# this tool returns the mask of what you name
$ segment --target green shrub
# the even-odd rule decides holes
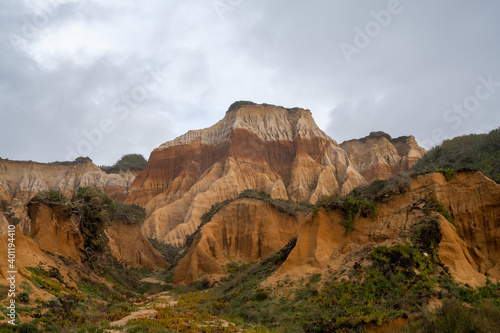
[[[389,179],[383,180],[378,179],[369,184],[358,187],[352,191],[349,195],[356,195],[364,201],[373,202],[381,201],[393,195],[401,193],[406,193],[409,189],[411,185],[412,179],[415,173],[412,171],[401,171],[394,174]]]
[[[414,246],[422,251],[430,253],[436,250],[438,245],[441,241],[442,236],[440,228],[438,222],[432,219],[424,219],[413,226],[410,237],[411,241]]]
[[[174,245],[162,242],[152,238],[148,238],[151,243],[155,249],[159,252],[168,263],[172,265],[176,264],[180,258],[181,254],[182,248],[174,246]]]
[[[238,196],[238,198],[251,198],[260,200],[264,201],[268,203],[279,211],[286,214],[290,215],[295,216],[298,211],[309,212],[312,208],[314,206],[306,202],[294,202],[290,200],[276,199],[272,199],[270,194],[266,193],[265,191],[261,191],[254,189],[248,189],[241,192]]]
[[[344,223],[345,231],[345,237],[354,229],[354,218],[359,215],[366,217],[370,214],[373,219],[377,216],[376,207],[374,203],[362,200],[361,197],[360,192],[354,191],[349,195],[342,197],[336,195],[321,199],[316,205],[316,207],[322,207],[329,211],[336,209],[341,209],[345,217]],[[313,212],[313,217],[315,216]]]
[[[269,297],[268,293],[264,290],[262,289],[258,289],[255,293],[254,297],[252,298],[256,301],[262,301],[268,298]]]
[[[69,201],[60,190],[49,190],[47,191],[42,191],[36,194],[30,201],[31,202],[37,202],[49,205],[60,204],[65,205]]]
[[[16,298],[20,301],[19,302],[26,304],[29,302],[30,298],[29,299],[29,294],[26,292],[22,292],[18,294],[18,298]]]
[[[422,319],[411,326],[406,332],[438,333],[443,332],[478,332],[476,333],[496,332],[500,332],[500,307],[490,302],[484,302],[475,307],[467,307],[455,300],[445,300],[442,306],[435,315],[429,314],[425,315]]]
[[[424,209],[434,210],[436,211],[446,218],[450,223],[456,227],[455,221],[454,219],[449,212],[445,209],[443,203],[439,202],[437,198],[433,197],[429,197],[425,196],[423,200],[424,200],[425,204]]]
[[[446,180],[446,181],[450,181],[456,173],[456,170],[452,169],[446,169],[440,168],[442,169],[436,169],[435,172],[438,172],[443,174]]]
[[[82,163],[86,163],[93,162],[91,161],[93,160],[88,157],[77,157],[75,160],[76,163],[78,164]]]
[[[139,225],[143,223],[146,216],[146,212],[144,208],[138,205],[132,204],[128,204],[121,202],[114,202],[115,210],[115,219],[123,221],[129,224],[134,224]]]
[[[80,229],[85,236],[84,246],[93,250],[94,252],[101,253],[105,250],[108,243],[108,239],[105,233],[105,227],[113,221],[115,214],[115,206],[113,200],[97,188],[85,187],[80,187],[73,197],[70,206],[71,212],[80,215]]]
[[[239,109],[241,106],[252,105],[256,105],[256,103],[250,101],[246,101],[240,100],[241,101],[236,101],[230,105],[228,111],[235,110]]]
[[[488,177],[500,184],[500,127],[487,134],[474,134],[461,136],[450,140],[446,140],[439,146],[432,149],[415,164],[412,168],[415,172],[422,173],[429,173],[437,170],[443,173],[448,180],[453,177],[453,170],[459,172],[463,171],[478,170]]]
[[[0,212],[5,212],[9,209],[9,205],[10,206],[8,201],[6,200],[0,200]]]
[[[210,288],[211,284],[210,280],[208,278],[204,277],[204,278],[196,280],[194,283],[194,286],[196,290],[205,290],[209,288]]]
[[[120,160],[116,162],[113,166],[101,166],[100,168],[108,174],[113,173],[118,173],[121,171],[127,171],[129,170],[140,171],[146,168],[147,164],[147,161],[142,154],[128,154],[122,156]]]

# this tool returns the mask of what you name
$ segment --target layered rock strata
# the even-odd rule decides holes
[[[297,108],[289,109],[265,104],[261,105],[240,103],[231,107],[221,121],[206,129],[191,131],[171,141],[165,143],[151,153],[147,168],[134,179],[127,202],[146,206],[148,217],[143,229],[146,235],[179,246],[184,244],[185,237],[195,231],[200,222],[200,217],[214,203],[232,198],[245,189],[256,189],[268,192],[272,197],[298,201],[316,202],[320,197],[337,193],[346,194],[356,187],[368,182],[356,169],[356,165],[351,162],[348,154],[316,125],[309,110]],[[401,159],[396,147],[393,153]]]
[[[406,170],[413,166],[426,152],[425,148],[420,147],[413,136],[404,136],[392,139],[391,136],[383,132],[373,132],[368,136],[361,139],[354,139],[341,143],[340,147],[345,150],[353,166],[363,177],[369,183],[377,179],[388,179],[395,173]]]
[[[247,245],[243,255],[234,244],[267,244],[269,238],[276,240],[268,251],[277,250],[293,237],[297,237],[296,246],[278,271],[269,279],[268,284],[284,278],[299,279],[309,274],[320,273],[327,275],[332,273],[350,269],[357,263],[362,262],[368,253],[376,246],[408,241],[414,225],[423,220],[433,219],[439,224],[442,236],[438,251],[438,255],[451,272],[457,281],[475,286],[485,285],[487,279],[500,282],[500,186],[479,172],[463,172],[457,174],[448,182],[440,172],[416,177],[407,192],[390,196],[377,203],[377,215],[375,219],[359,216],[354,219],[354,230],[345,237],[344,216],[340,211],[327,212],[321,208],[314,218],[311,214],[294,218],[280,212],[262,201],[243,199],[236,200],[222,209],[203,227],[187,254],[181,261],[174,281],[179,284],[189,283],[201,276],[216,279],[225,274],[224,265],[231,261],[253,262],[267,256],[263,251],[259,257]],[[439,201],[454,219],[455,226],[437,211],[425,208],[425,199],[433,198]],[[262,220],[256,212],[265,212],[265,228],[262,227]]]

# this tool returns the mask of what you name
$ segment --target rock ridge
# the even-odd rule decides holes
[[[200,222],[200,217],[214,203],[234,198],[245,189],[255,189],[267,192],[274,198],[314,203],[323,196],[334,194],[347,194],[355,187],[366,184],[372,177],[385,178],[413,163],[414,157],[408,158],[404,153],[408,150],[408,157],[415,150],[411,142],[403,141],[397,148],[387,140],[375,149],[383,149],[394,155],[388,168],[365,172],[364,163],[353,150],[348,152],[318,127],[309,109],[295,108],[288,109],[274,105],[245,102],[235,102],[220,121],[208,128],[191,131],[161,145],[151,153],[147,168],[139,173],[133,183],[126,201],[144,206],[147,212],[147,219],[142,230],[149,237],[182,246],[186,236],[195,231]],[[376,151],[367,157],[383,154]],[[399,149],[404,156],[397,154]]]

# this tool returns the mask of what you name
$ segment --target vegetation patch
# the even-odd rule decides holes
[[[119,173],[123,171],[140,171],[146,168],[147,164],[147,161],[142,154],[128,154],[122,156],[120,160],[116,162],[113,166],[100,166],[101,170],[109,174],[115,173]]]
[[[446,180],[446,181],[450,181],[457,172],[456,170],[447,168],[446,169],[440,168],[442,169],[435,169],[435,172],[438,172],[443,174]]]
[[[406,332],[436,333],[445,332],[475,332],[479,333],[500,332],[500,308],[496,305],[489,301],[484,301],[473,307],[464,305],[456,300],[449,299],[444,301],[443,306],[434,314],[424,314],[423,319],[413,324]]]
[[[270,330],[279,330],[289,332],[318,332],[361,331],[365,323],[380,323],[385,320],[404,316],[419,311],[421,306],[435,291],[438,264],[432,255],[426,256],[415,247],[409,244],[400,244],[390,247],[377,247],[366,257],[372,264],[350,272],[350,281],[339,281],[336,274],[325,276],[318,274],[311,275],[306,284],[304,280],[287,294],[283,296],[269,288],[263,288],[260,283],[268,278],[284,261],[295,245],[292,241],[282,250],[257,264],[250,264],[222,282],[220,286],[209,290],[207,294],[212,296],[198,302],[196,306],[198,310],[224,317],[238,318],[253,325],[263,325]],[[324,287],[318,288],[319,281],[324,282]]]
[[[436,211],[446,218],[450,223],[456,227],[455,221],[454,219],[449,212],[445,209],[443,203],[439,202],[437,198],[433,197],[429,197],[425,196],[423,200],[425,202],[424,209],[427,209]]]
[[[331,211],[339,208],[344,214],[345,218],[344,223],[346,237],[354,228],[354,218],[359,215],[366,217],[369,215],[374,219],[377,215],[376,206],[373,202],[364,201],[361,197],[360,192],[354,191],[350,195],[342,197],[335,195],[321,199],[316,205],[316,207],[322,207],[327,211]],[[313,218],[317,215],[317,208],[313,213]]]
[[[211,221],[212,217],[224,206],[233,201],[235,199],[229,199],[224,201],[215,203],[216,204],[212,204],[211,208],[201,216],[201,222],[197,229],[193,234],[186,236],[186,241],[185,246],[189,248],[192,244],[196,235],[197,235],[202,227],[206,224]]]
[[[124,221],[128,224],[132,224],[141,225],[144,221],[146,216],[146,212],[144,208],[138,205],[134,204],[128,204],[121,202],[114,202],[115,210],[115,219],[119,220]]]
[[[420,159],[412,169],[417,172],[422,173],[429,173],[435,171],[444,172],[440,170],[453,170],[460,171],[461,169],[470,170],[479,170],[486,176],[494,180],[495,182],[500,183],[500,127],[487,134],[474,134],[461,136],[450,140],[445,140],[440,146],[432,148],[427,154]],[[445,171],[447,179],[453,176],[451,171]]]
[[[238,198],[251,198],[260,200],[264,201],[268,203],[279,211],[289,215],[296,216],[297,212],[309,212],[312,208],[314,206],[306,202],[294,202],[290,200],[276,199],[272,199],[270,195],[264,191],[260,191],[253,189],[248,189],[241,192],[238,196]]]
[[[12,212],[12,208],[7,200],[0,200],[0,213],[2,213],[9,223],[11,225],[16,225],[20,223],[20,218],[16,217],[14,212]]]
[[[441,231],[439,225],[437,221],[432,219],[424,219],[415,224],[412,229],[410,237],[412,244],[418,249],[427,253],[432,253],[437,251],[438,244],[441,242],[442,236]]]
[[[250,105],[256,105],[256,103],[249,101],[239,100],[241,101],[236,101],[232,103],[229,107],[228,111],[234,110],[238,110],[240,107]]]
[[[80,187],[73,197],[69,205],[70,212],[78,214],[81,217],[80,222],[80,230],[85,235],[84,246],[93,250],[94,252],[101,253],[105,250],[109,240],[105,233],[105,227],[113,221],[115,212],[115,208],[113,200],[97,188],[87,187]]]
[[[296,216],[297,211],[308,212],[312,209],[313,205],[306,203],[296,203],[289,200],[276,199],[272,199],[268,193],[254,189],[248,189],[241,192],[236,198],[224,200],[224,201],[213,204],[209,210],[202,215],[200,224],[194,233],[186,236],[186,241],[185,246],[190,247],[199,231],[204,225],[211,221],[212,217],[223,207],[228,204],[237,199],[246,198],[261,200],[266,202],[281,212],[289,215]]]
[[[171,244],[165,243],[152,238],[148,238],[151,243],[153,246],[162,256],[169,264],[173,265],[177,263],[181,257],[181,253],[183,249],[181,247],[177,247]]]

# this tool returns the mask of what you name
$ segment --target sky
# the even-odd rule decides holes
[[[478,1],[444,0],[333,1],[329,0],[176,0],[30,0],[0,1],[0,158],[46,162],[72,160],[79,156],[88,156],[98,165],[112,165],[124,154],[139,153],[147,158],[153,149],[191,129],[206,128],[223,118],[230,104],[239,100],[310,109],[319,127],[338,142],[363,137],[374,131],[384,131],[393,136],[414,135],[420,145],[428,149],[456,136],[473,133],[485,133],[500,126],[500,2],[493,0]]]

